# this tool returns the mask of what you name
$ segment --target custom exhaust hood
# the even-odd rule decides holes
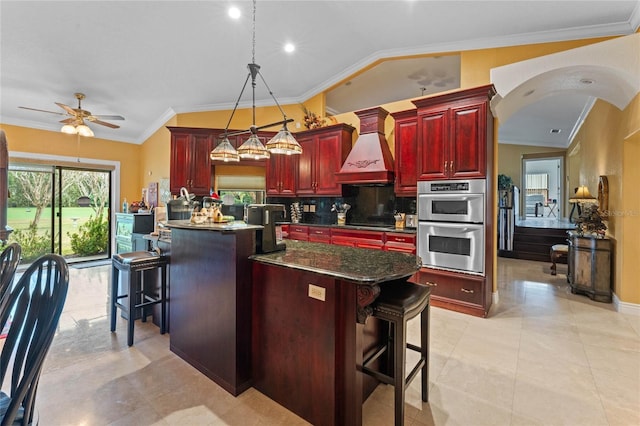
[[[369,109],[361,110],[354,113],[360,118],[360,134],[340,171],[336,173],[336,178],[339,183],[346,184],[386,184],[394,182],[394,162],[384,132],[384,121],[389,112],[379,106]]]

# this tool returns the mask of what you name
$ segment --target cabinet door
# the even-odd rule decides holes
[[[315,192],[319,195],[333,195],[340,196],[342,193],[342,185],[336,181],[335,173],[341,170],[344,159],[342,145],[342,136],[340,132],[335,132],[325,135],[319,135],[316,142],[317,146],[317,153],[315,161],[316,177]]]
[[[418,151],[417,153],[417,119],[415,115],[415,111],[412,111],[408,118],[396,118],[395,127],[395,178],[394,191],[396,195],[403,196],[417,196]]]
[[[171,140],[170,178],[170,191],[175,194],[179,192],[181,187],[188,187],[189,182],[190,170],[191,134],[173,133]]]
[[[265,176],[267,196],[295,196],[296,186],[295,182],[296,172],[297,156],[293,155],[273,154],[266,162],[266,176]]]
[[[486,113],[486,103],[481,102],[458,108],[451,109],[451,116],[452,122],[451,129],[452,133],[451,138],[451,148],[449,156],[449,174],[451,178],[469,178],[484,177],[486,173],[486,131],[485,127]]]
[[[298,195],[313,195],[315,188],[315,171],[314,167],[316,154],[315,151],[316,145],[313,137],[306,138],[299,138],[298,142],[302,148],[303,152],[298,157],[298,163],[297,186],[296,191]]]
[[[196,134],[191,136],[193,137],[190,161],[191,169],[190,184],[188,188],[190,193],[202,196],[206,196],[210,195],[211,181],[211,166],[210,153],[212,149],[211,135],[202,135]]]
[[[448,174],[449,162],[448,154],[449,144],[449,109],[445,110],[437,110],[430,112],[421,113],[418,117],[418,151],[419,156],[418,165],[418,180],[446,179],[450,176]]]
[[[280,164],[279,157],[275,156],[271,156],[265,163],[265,178],[266,192],[267,196],[276,196],[280,195],[280,175],[279,177]]]

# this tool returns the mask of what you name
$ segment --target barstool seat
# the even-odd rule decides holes
[[[161,305],[160,324],[160,331],[163,335],[166,330],[167,295],[166,290],[166,270],[168,258],[155,251],[137,251],[132,252],[113,254],[112,259],[111,300],[111,331],[114,332],[116,328],[116,316],[118,307],[127,315],[128,326],[127,341],[129,346],[133,345],[135,314],[137,309],[142,308],[142,322],[146,321],[146,307],[157,304]],[[150,293],[151,289],[144,282],[144,271],[159,269],[161,270],[160,291],[158,295]],[[127,274],[126,294],[119,294],[119,284],[120,272]],[[127,298],[127,303],[120,302],[122,298]]]
[[[430,301],[430,286],[402,281],[392,281],[381,286],[381,292],[373,306],[372,316],[388,322],[390,327],[388,338],[384,344],[363,362],[363,372],[372,376],[384,383],[394,385],[394,402],[395,426],[404,425],[404,398],[406,389],[420,372],[422,377],[421,390],[422,401],[428,402],[429,327]],[[420,326],[420,347],[407,342],[407,322],[419,314],[421,315]],[[406,349],[417,351],[421,357],[405,378],[406,368],[405,364],[406,356]],[[391,374],[369,368],[383,353],[387,353],[386,371]]]
[[[551,247],[550,252],[550,256],[552,264],[551,267],[551,275],[556,275],[556,270],[557,268],[556,263],[563,260],[566,262],[568,258],[568,245],[564,244],[556,244]]]

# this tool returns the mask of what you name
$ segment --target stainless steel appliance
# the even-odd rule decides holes
[[[484,274],[484,224],[433,222],[420,221],[418,225],[417,251],[422,260],[423,266],[480,274]]]
[[[472,180],[438,181],[418,181],[418,211],[417,252],[424,266],[481,275],[484,275],[485,255],[485,204],[486,180],[482,179]]]
[[[285,213],[285,206],[281,204],[249,204],[247,207],[247,224],[261,225],[265,228],[256,232],[256,253],[268,253],[276,251],[285,250],[286,246],[284,242],[276,240],[276,222],[283,220]]]
[[[438,181],[418,181],[418,210],[419,220],[478,223],[484,223],[485,205],[485,179],[476,179],[472,180]]]

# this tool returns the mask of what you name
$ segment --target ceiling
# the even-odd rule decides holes
[[[124,115],[118,130],[92,124],[96,137],[140,144],[176,113],[233,109],[247,74],[246,66],[251,60],[251,1],[0,1],[0,123],[57,131],[62,116],[17,108],[21,106],[50,111],[61,111],[54,101],[76,108],[75,91],[87,94],[81,106],[95,114]],[[281,105],[300,103],[327,89],[327,107],[330,112],[349,111],[455,88],[460,84],[460,56],[448,52],[596,37],[634,34],[640,23],[640,1],[524,1],[297,1],[257,0],[255,62]],[[547,97],[516,111],[500,127],[500,141],[548,146],[568,146],[568,138],[592,96],[574,90],[569,94]],[[259,78],[255,94],[257,106],[274,104]],[[230,20],[226,11],[232,3],[243,11],[240,20]],[[296,44],[296,51],[289,55],[281,48],[286,41]],[[240,107],[251,106],[250,88],[241,99]],[[562,138],[546,136],[551,128],[561,129]]]

